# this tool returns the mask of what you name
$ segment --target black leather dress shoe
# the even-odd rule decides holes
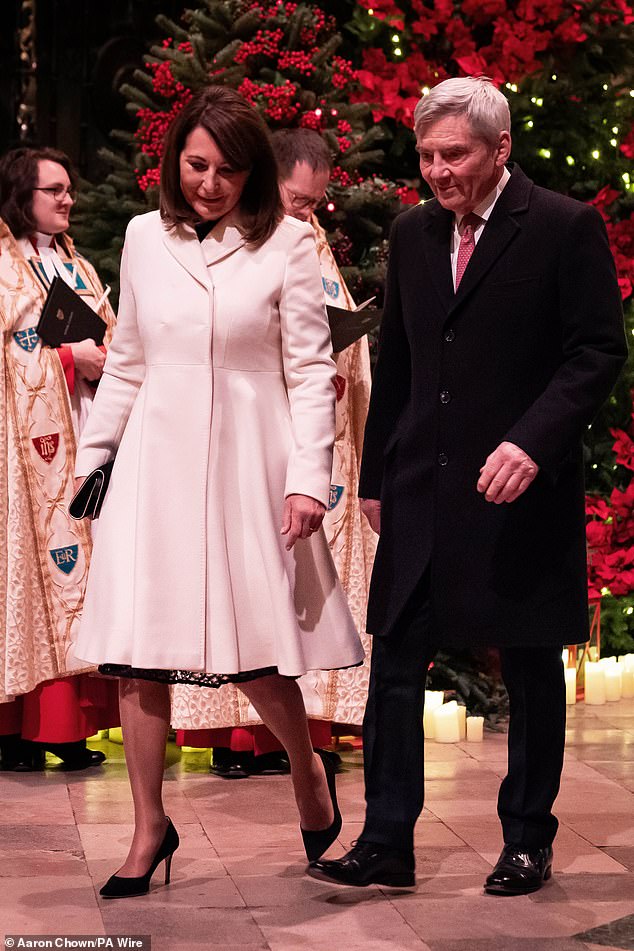
[[[0,770],[7,770],[18,772],[42,771],[45,767],[45,751],[36,743],[23,739],[18,735],[0,737]]]
[[[493,872],[487,877],[484,888],[487,893],[501,895],[520,895],[533,892],[541,888],[544,882],[548,880],[552,874],[553,851],[550,846],[535,851],[527,852],[517,847],[506,845],[503,850]]]
[[[309,863],[308,874],[317,879],[353,886],[366,886],[373,884],[395,887],[411,887],[415,885],[415,863],[413,853],[396,851],[372,842],[358,842],[348,853],[338,860],[320,860]]]
[[[221,778],[229,780],[233,780],[249,778],[251,774],[251,763],[253,760],[253,753],[239,753],[223,747],[217,747],[213,749],[213,758],[210,768],[210,772]]]
[[[267,753],[261,754],[254,756],[249,766],[250,775],[285,775],[290,773],[290,763],[286,754],[284,751],[272,751]]]
[[[83,752],[63,760],[60,769],[68,771],[79,771],[84,769],[101,765],[106,759],[106,754],[101,751],[86,748]]]
[[[106,756],[103,752],[89,749],[84,740],[74,742],[54,744],[50,743],[40,743],[42,748],[60,758],[62,762],[58,769],[69,771],[77,771],[100,765],[105,761]]]

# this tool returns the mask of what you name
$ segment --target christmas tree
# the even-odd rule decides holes
[[[108,153],[113,169],[106,182],[96,187],[85,186],[80,202],[76,233],[78,242],[110,282],[115,282],[124,229],[131,215],[156,207],[159,166],[165,133],[173,118],[196,90],[211,82],[233,86],[260,112],[271,129],[302,126],[320,131],[331,148],[334,166],[326,204],[318,213],[352,293],[362,299],[381,292],[385,268],[386,243],[391,221],[400,208],[400,196],[404,190],[381,175],[383,127],[374,123],[369,104],[354,100],[360,92],[352,65],[337,52],[342,41],[334,19],[315,5],[267,0],[255,4],[242,0],[208,0],[201,6],[185,11],[181,24],[159,16],[158,22],[168,35],[161,45],[151,48],[144,69],[136,70],[133,81],[121,90],[139,124],[135,134],[115,133],[128,154]]]

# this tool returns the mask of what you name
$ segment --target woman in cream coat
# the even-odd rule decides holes
[[[126,863],[101,891],[106,898],[146,893],[153,869],[166,858],[166,881],[178,837],[162,808],[161,789],[164,747],[169,720],[169,683],[192,683],[212,687],[236,681],[288,751],[308,859],[334,842],[340,823],[332,776],[312,750],[297,677],[311,669],[341,668],[361,663],[363,653],[320,526],[328,502],[334,432],[334,371],[314,238],[310,226],[282,216],[274,160],[265,127],[253,109],[234,90],[209,86],[182,110],[167,135],[161,174],[161,211],[135,218],[129,225],[122,262],[120,311],[101,386],[78,449],[76,473],[81,478],[117,453],[112,477],[99,522],[76,654],[121,677],[121,711],[136,818],[135,836]]]

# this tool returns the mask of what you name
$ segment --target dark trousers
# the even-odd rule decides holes
[[[369,694],[363,728],[366,799],[366,819],[361,839],[404,851],[412,850],[414,827],[424,803],[423,712],[426,671],[437,650],[432,628],[428,581],[424,578],[399,622],[387,637],[374,637]],[[500,648],[502,676],[510,698],[510,718],[508,738],[508,772],[499,790],[498,809],[505,843],[530,851],[552,844],[559,823],[551,811],[559,789],[565,741],[565,683],[560,647]],[[469,798],[468,782],[464,783],[464,798]]]

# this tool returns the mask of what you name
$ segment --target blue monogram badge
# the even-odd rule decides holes
[[[49,550],[54,563],[61,571],[68,575],[76,565],[78,554],[78,545],[76,544]]]
[[[339,295],[340,286],[338,282],[334,280],[328,279],[322,276],[322,282],[324,289],[325,293],[330,297],[336,299]]]
[[[21,348],[27,352],[32,352],[37,345],[40,339],[34,326],[25,330],[21,330],[14,333],[13,335],[16,342]]]
[[[342,485],[331,484],[330,489],[329,498],[328,511],[332,511],[337,506],[340,501],[344,491],[344,486]]]

